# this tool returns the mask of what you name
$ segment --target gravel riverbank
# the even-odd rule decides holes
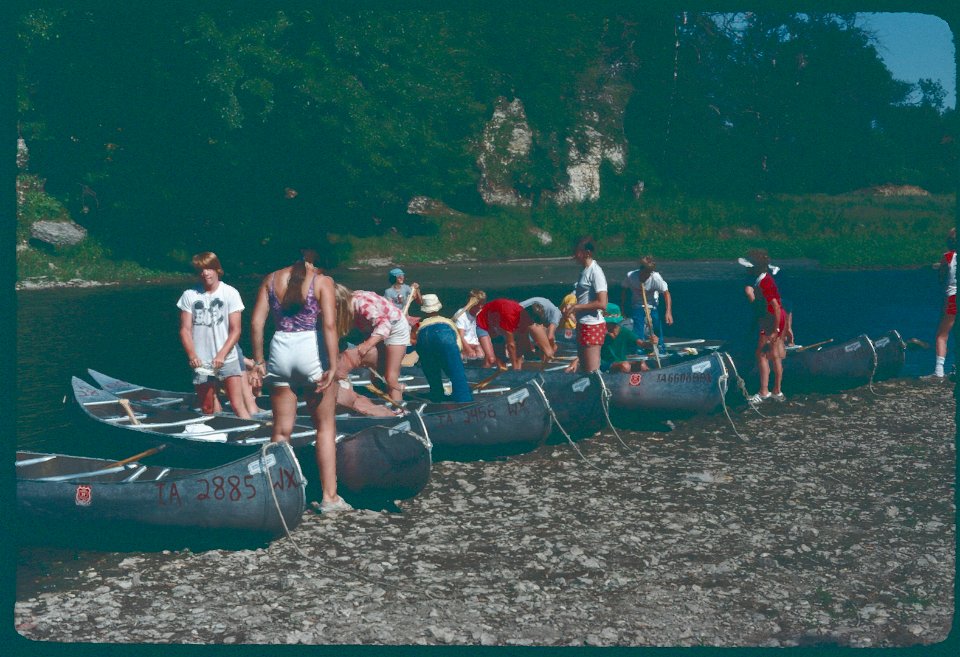
[[[680,423],[673,432],[621,432],[629,453],[610,431],[578,443],[587,463],[565,442],[502,461],[435,463],[432,481],[418,498],[401,503],[402,513],[359,511],[320,516],[310,512],[291,537],[257,550],[110,554],[78,563],[75,572],[52,587],[41,578],[17,593],[15,621],[19,634],[36,641],[130,643],[586,645],[595,646],[787,646],[800,645],[901,646],[941,642],[950,631],[954,611],[955,481],[955,406],[952,385],[899,379],[836,395],[797,398],[732,413],[741,441],[722,414]]]

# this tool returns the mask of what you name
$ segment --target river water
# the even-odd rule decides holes
[[[69,412],[70,376],[86,377],[86,367],[153,387],[181,390],[190,389],[190,377],[178,338],[178,312],[175,305],[184,285],[178,284],[24,291],[17,293],[17,446],[40,451],[54,451],[112,458],[125,454],[99,454],[87,436],[87,420]],[[832,338],[839,341],[864,332],[874,337],[894,327],[906,338],[918,338],[932,344],[942,302],[935,272],[929,268],[900,270],[826,271],[807,261],[778,263],[784,268],[776,277],[782,293],[794,306],[794,328],[798,344],[809,344]],[[662,263],[659,269],[669,284],[673,298],[675,323],[668,336],[727,340],[733,354],[750,347],[750,312],[744,299],[745,269],[731,262]],[[438,294],[448,316],[463,304],[471,286],[485,289],[489,298],[543,296],[558,302],[570,289],[580,270],[574,261],[567,259],[486,264],[406,266],[407,280],[419,282],[423,291]],[[349,287],[383,291],[387,284],[385,271],[341,271],[334,276]],[[248,320],[259,281],[252,278],[233,281],[229,276],[225,280],[238,288],[247,306],[241,345],[249,353]],[[933,350],[909,350],[904,375],[915,376],[933,371]],[[611,285],[611,301],[620,302],[619,282],[633,263],[601,262]],[[789,381],[783,387],[789,395]]]

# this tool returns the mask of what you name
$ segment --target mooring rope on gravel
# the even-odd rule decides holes
[[[396,584],[392,584],[384,580],[371,578],[353,570],[333,567],[305,553],[293,537],[280,508],[279,502],[275,491],[269,467],[266,462],[267,450],[276,443],[266,443],[261,447],[260,464],[265,474],[277,514],[280,518],[286,537],[297,553],[306,560],[328,572],[355,577],[370,584],[391,588],[416,595],[422,595],[431,599],[436,599],[425,590],[415,590]]]
[[[595,373],[602,389],[601,402],[608,425],[617,439],[628,452],[635,456],[639,456],[639,452],[631,449],[620,436],[611,419],[609,410],[610,402],[613,393],[606,384],[600,371],[596,369]]]
[[[588,460],[578,447],[569,434],[561,424],[547,396],[537,382],[537,385],[541,392],[545,401],[549,413],[553,421],[560,430],[568,442],[574,449],[585,463],[591,467],[599,471],[605,471],[606,469],[595,465]]]
[[[749,439],[742,435],[738,430],[730,415],[726,401],[727,384],[729,380],[730,375],[723,363],[721,358],[720,363],[724,373],[717,379],[718,389],[721,395],[721,403],[724,413],[730,424],[736,436],[745,442],[749,442]],[[737,373],[736,377],[741,387],[741,392],[745,392],[745,385]],[[732,359],[729,354],[725,354],[730,365],[736,372]]]

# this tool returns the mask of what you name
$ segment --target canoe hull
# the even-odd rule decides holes
[[[121,429],[131,449],[165,445],[167,457],[176,463],[193,466],[200,464],[212,466],[258,450],[264,444],[269,444],[272,428],[266,421],[242,420],[230,415],[203,416],[194,411],[159,408],[142,391],[149,389],[128,385],[139,390],[140,400],[130,405],[142,417],[140,426],[114,420],[122,414],[122,408],[111,393],[93,387],[75,378],[73,384],[77,401],[87,414],[112,428]],[[338,482],[344,493],[366,498],[405,499],[416,495],[427,483],[432,460],[430,440],[404,427],[394,430],[381,424],[372,424],[355,435],[340,434],[337,438],[337,460]],[[308,480],[320,484],[315,453],[315,431],[310,427],[297,425],[294,429],[290,443],[303,466]],[[187,424],[172,424],[162,421],[183,420],[187,418],[210,428],[208,435],[186,431]],[[168,391],[156,391],[159,397],[172,398],[177,395]],[[253,425],[253,429],[241,429]]]
[[[799,352],[788,353],[783,362],[783,386],[786,391],[805,392],[829,392],[858,387],[869,383],[877,367],[877,353],[869,337],[865,335],[860,335],[845,342]]]
[[[338,487],[358,496],[389,500],[406,499],[416,496],[429,482],[432,464],[432,447],[428,439],[410,430],[409,424],[400,423],[393,426],[374,426],[337,438],[337,475]]]
[[[552,423],[546,399],[540,386],[535,380],[529,382],[501,394],[479,395],[473,402],[457,403],[423,404],[419,410],[434,446],[445,449],[467,448],[492,450],[500,448],[510,451],[532,450],[544,442],[551,429]]]
[[[878,380],[896,377],[900,374],[905,364],[906,354],[906,344],[898,331],[892,330],[873,340],[873,343],[877,358],[877,367],[873,379]]]
[[[277,536],[297,526],[305,509],[305,480],[293,451],[288,445],[276,444],[219,467],[205,470],[188,470],[130,464],[115,474],[84,474],[101,470],[112,462],[108,460],[18,452],[18,461],[45,456],[55,457],[42,463],[17,468],[17,510],[20,517],[36,525],[65,523],[73,527],[88,527],[93,531],[105,525],[129,525],[204,530],[238,531]],[[125,481],[139,472],[136,479]]]
[[[713,412],[722,406],[727,391],[728,369],[725,360],[730,357],[723,353],[713,353],[665,367],[642,372],[620,373],[603,373],[603,378],[612,394],[611,403],[617,409],[642,412],[654,417],[673,418]]]

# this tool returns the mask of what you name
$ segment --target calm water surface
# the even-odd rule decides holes
[[[17,442],[19,447],[113,458],[124,454],[100,454],[89,437],[89,420],[73,414],[62,400],[71,397],[70,376],[85,378],[87,367],[153,387],[188,391],[191,377],[178,339],[178,311],[175,305],[184,285],[164,285],[18,292]],[[830,338],[842,340],[864,332],[874,337],[894,327],[906,338],[917,337],[932,344],[942,302],[935,272],[930,268],[888,271],[823,271],[806,262],[785,263],[777,278],[782,294],[794,304],[796,342],[809,344]],[[744,268],[725,263],[662,264],[660,270],[672,289],[675,322],[669,336],[726,339],[731,352],[750,347],[750,314],[743,295]],[[471,287],[483,287],[490,298],[504,296],[520,300],[537,294],[558,302],[570,290],[580,268],[570,259],[537,262],[406,267],[407,280],[420,282],[423,291],[439,294],[447,317],[463,304]],[[387,285],[386,272],[341,272],[335,278],[348,286],[382,292]],[[247,307],[241,346],[249,353],[248,322],[259,280],[225,279],[239,289]],[[905,375],[913,376],[932,372],[934,357],[933,350],[908,352]],[[611,300],[620,303],[620,280],[632,264],[600,262],[611,284]]]

